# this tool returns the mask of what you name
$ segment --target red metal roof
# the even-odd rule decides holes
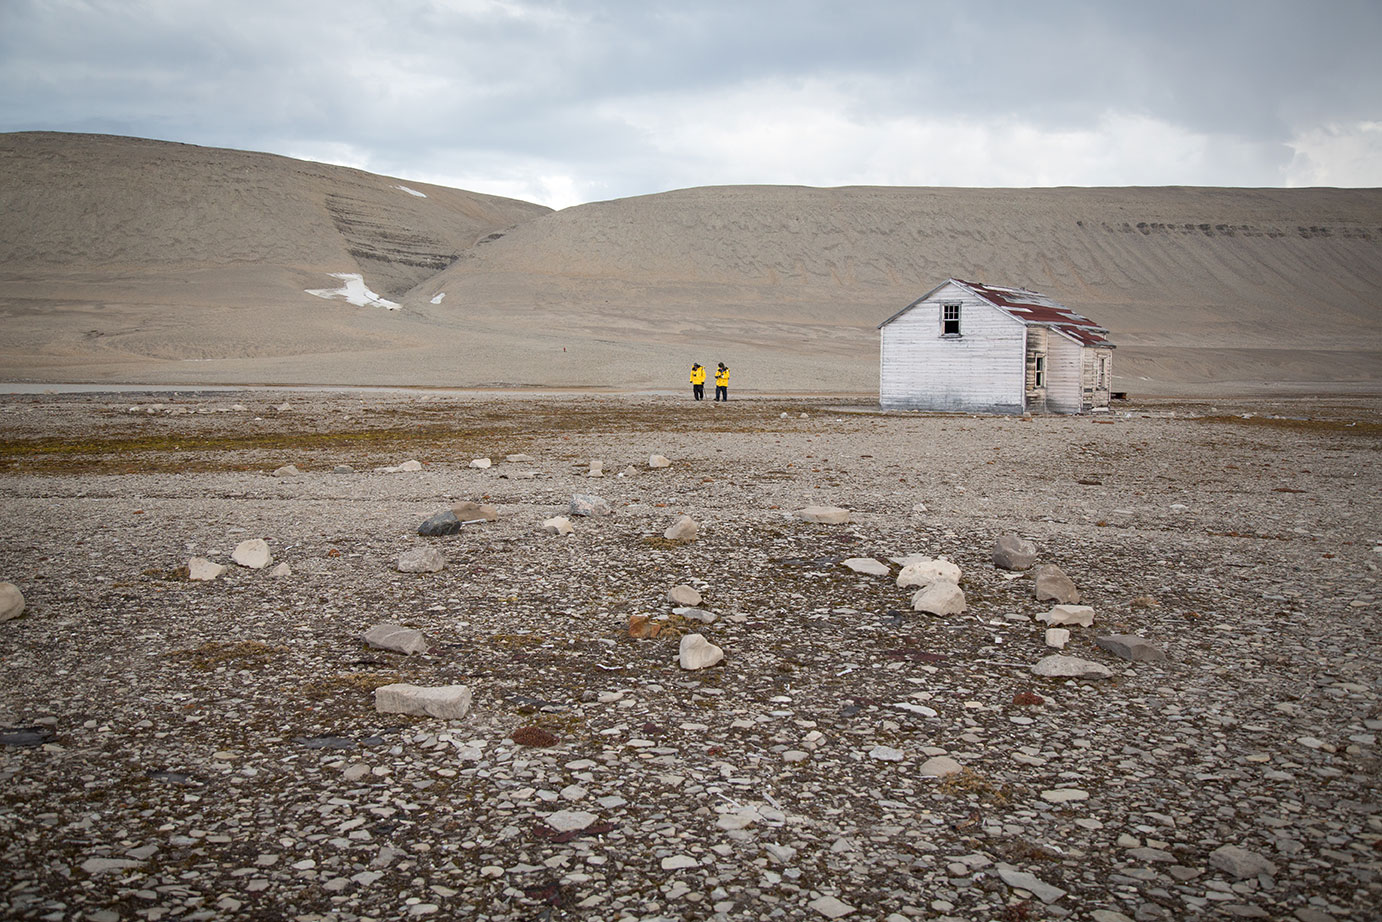
[[[1042,294],[1019,288],[1009,288],[955,279],[951,279],[1021,322],[1049,327],[1087,346],[1113,347],[1107,338],[1108,330],[1086,317]]]

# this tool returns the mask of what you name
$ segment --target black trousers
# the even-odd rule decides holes
[[[704,396],[704,384],[693,384],[693,398],[696,400],[703,400]]]
[[[715,400],[717,402],[722,400],[727,402],[728,398],[727,390],[727,386],[717,385],[715,391]]]

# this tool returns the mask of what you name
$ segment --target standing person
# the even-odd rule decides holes
[[[729,369],[723,362],[719,363],[715,377],[716,388],[715,401],[728,401],[728,395]]]
[[[696,400],[703,400],[704,394],[704,384],[706,377],[706,371],[704,367],[697,363],[693,363],[690,374],[690,380],[693,390],[693,398]]]

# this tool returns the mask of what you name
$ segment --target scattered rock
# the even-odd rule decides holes
[[[1112,677],[1112,671],[1101,664],[1075,657],[1058,654],[1054,654],[1039,660],[1031,669],[1035,675],[1047,677]]]
[[[546,519],[542,523],[543,530],[550,535],[570,535],[574,533],[574,528],[570,520],[563,516],[558,516]]]
[[[911,587],[924,588],[938,582],[946,582],[958,585],[962,577],[961,567],[952,562],[943,558],[937,559],[908,557],[897,578],[897,585],[904,588]]]
[[[1072,604],[1080,602],[1080,592],[1071,579],[1056,564],[1044,564],[1036,568],[1034,574],[1036,599],[1040,601],[1052,601],[1062,604]]]
[[[25,599],[20,589],[12,583],[6,582],[0,582],[0,623],[19,617],[25,609]]]
[[[832,896],[821,896],[807,904],[810,908],[830,919],[839,919],[854,913],[856,909]]]
[[[285,562],[279,564],[271,571],[271,575],[278,578],[291,576],[293,571],[289,564]]]
[[[602,460],[596,459],[591,459],[589,463],[589,468],[586,477],[599,478],[604,476],[603,469],[603,464]]]
[[[1096,645],[1123,659],[1131,661],[1148,662],[1164,661],[1167,655],[1159,646],[1139,636],[1130,634],[1118,634],[1096,638]]]
[[[919,770],[920,775],[924,777],[944,777],[962,772],[964,767],[953,758],[946,756],[935,756],[922,763]]]
[[[1088,792],[1078,788],[1069,787],[1045,790],[1041,792],[1042,799],[1052,803],[1064,803],[1084,801],[1089,798]]]
[[[568,514],[580,516],[600,516],[612,514],[612,508],[603,498],[594,495],[577,493],[571,497]]]
[[[685,634],[681,639],[679,653],[679,664],[682,669],[689,670],[697,670],[713,666],[723,660],[725,654],[721,648],[708,642],[702,634]]]
[[[536,459],[526,453],[513,453],[505,456],[505,461],[512,463],[532,463]]]
[[[840,507],[828,506],[808,506],[794,513],[800,519],[809,522],[824,524],[844,524],[850,522],[850,514],[848,510]]]
[[[332,473],[337,474],[347,474],[354,473],[355,469],[350,464],[337,464],[332,469]]]
[[[410,655],[420,653],[426,653],[430,648],[430,644],[422,632],[394,623],[381,623],[370,628],[362,637],[365,642],[373,647],[395,651]]]
[[[668,589],[667,600],[675,605],[691,607],[698,607],[702,601],[702,597],[698,590],[688,585],[680,584]]]
[[[661,868],[665,871],[672,871],[686,869],[695,867],[699,867],[700,863],[694,856],[684,855],[669,856],[661,860]]]
[[[252,569],[261,569],[267,566],[273,561],[268,544],[264,539],[249,539],[238,543],[231,556],[233,561],[241,566]]]
[[[1063,628],[1046,628],[1044,635],[1044,641],[1046,646],[1059,649],[1063,649],[1070,639],[1070,630]]]
[[[561,810],[549,815],[545,818],[545,822],[552,828],[559,832],[573,832],[586,829],[598,820],[598,816],[589,812]]]
[[[966,602],[963,590],[953,583],[941,581],[933,583],[917,591],[913,596],[911,602],[913,610],[938,615],[960,614],[966,610]]]
[[[414,459],[406,461],[396,466],[390,466],[375,468],[376,472],[389,473],[412,472],[417,472],[422,470],[422,466],[421,462]]]
[[[466,525],[479,524],[496,521],[498,517],[497,507],[472,501],[462,501],[445,510],[435,513],[418,526],[417,531],[419,535],[431,537],[450,535],[458,532]]]
[[[381,686],[375,692],[376,710],[380,713],[398,713],[416,716],[429,716],[444,719],[461,719],[468,713],[471,702],[471,692],[468,686],[458,685],[431,687],[421,687],[406,683]]]
[[[671,461],[663,455],[657,454],[653,454],[649,456],[648,467],[654,469],[666,468],[671,465]]]
[[[84,861],[81,865],[81,869],[87,873],[93,875],[104,873],[125,871],[142,866],[143,862],[131,859],[100,857],[92,857]]]
[[[664,626],[663,622],[657,621],[646,615],[634,615],[629,618],[628,629],[628,634],[631,638],[640,639],[650,639],[658,636]]]
[[[993,562],[998,568],[1014,571],[1029,570],[1037,561],[1037,550],[1033,543],[1015,534],[1008,533],[1001,536],[996,540],[992,555]]]
[[[868,753],[869,757],[881,761],[897,762],[904,760],[904,753],[898,749],[884,745],[875,745]]]
[[[1209,865],[1239,878],[1251,878],[1263,874],[1270,876],[1275,875],[1277,867],[1274,863],[1252,851],[1231,844],[1221,846],[1210,853]]]
[[[303,472],[291,463],[275,469],[273,475],[277,477],[291,477],[300,476]]]
[[[479,469],[483,470],[488,469],[492,466],[492,461],[488,458],[477,458],[472,460],[468,463],[470,468]]]
[[[1094,619],[1094,610],[1091,606],[1081,605],[1056,605],[1048,612],[1036,615],[1036,620],[1044,622],[1051,626],[1071,625],[1084,626],[1092,626]]]
[[[889,576],[891,571],[888,565],[872,558],[850,558],[842,561],[842,565],[857,573],[875,576]]]
[[[1063,889],[1046,883],[1028,872],[1024,872],[1000,866],[997,870],[999,877],[1011,887],[1028,891],[1045,903],[1052,903],[1062,898],[1067,893]]]
[[[188,579],[192,581],[210,581],[216,579],[226,572],[227,567],[213,562],[203,557],[193,557],[188,560]]]
[[[673,523],[664,533],[664,539],[678,541],[691,541],[696,539],[698,535],[698,524],[689,515],[681,515]]]
[[[401,553],[396,560],[396,568],[402,573],[432,573],[439,572],[445,568],[445,557],[436,548],[425,547],[410,549]]]

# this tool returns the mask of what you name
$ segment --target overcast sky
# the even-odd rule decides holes
[[[120,134],[277,153],[560,206],[693,186],[740,183],[1010,186],[1083,185],[1382,186],[1382,0],[959,0],[955,2],[823,0],[0,0],[0,131],[43,129]]]

